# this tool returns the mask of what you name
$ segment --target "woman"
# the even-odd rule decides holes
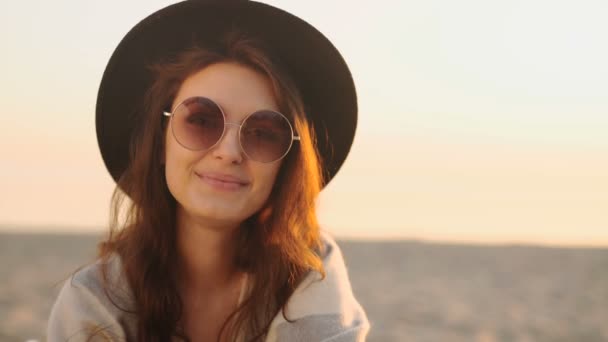
[[[76,272],[61,290],[48,322],[48,341],[96,339],[139,341],[364,341],[369,325],[364,311],[353,296],[340,250],[329,235],[320,231],[315,212],[315,197],[339,169],[350,149],[356,124],[356,102],[354,86],[348,68],[332,44],[309,24],[274,7],[250,1],[186,1],[158,11],[135,26],[120,43],[109,62],[99,90],[97,108],[97,136],[104,161],[117,184],[113,199],[111,230],[106,240],[100,244],[98,261]]]

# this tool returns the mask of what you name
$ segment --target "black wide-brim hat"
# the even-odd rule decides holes
[[[294,81],[302,96],[308,120],[313,124],[317,137],[317,147],[321,156],[324,175],[324,186],[334,177],[346,159],[354,138],[357,121],[357,103],[355,86],[347,65],[337,49],[323,34],[303,20],[287,12],[269,5],[247,0],[188,0],[164,8],[148,16],[131,29],[117,46],[106,67],[99,89],[96,108],[96,127],[98,142],[104,163],[116,182],[129,165],[129,145],[137,123],[133,113],[141,108],[144,96],[153,79],[148,66],[164,60],[169,56],[196,44],[203,47],[214,42],[224,33],[236,27],[265,44],[269,49],[268,53],[277,59]]]

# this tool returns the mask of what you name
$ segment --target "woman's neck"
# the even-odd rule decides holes
[[[235,264],[236,243],[239,232],[238,225],[230,225],[224,226],[208,224],[199,220],[195,220],[178,211],[177,222],[178,271],[180,286],[185,290],[195,289],[199,291],[206,291],[210,292],[221,289],[234,282],[235,278],[240,276]]]

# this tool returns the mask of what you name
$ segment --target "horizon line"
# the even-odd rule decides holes
[[[441,245],[481,247],[524,247],[547,248],[572,249],[608,249],[608,244],[577,243],[569,244],[532,241],[519,241],[515,240],[495,241],[473,240],[469,239],[429,238],[423,238],[419,237],[390,235],[382,236],[368,236],[337,234],[331,229],[321,229],[328,232],[339,241],[352,242],[404,243],[411,243]],[[0,235],[47,235],[98,236],[106,233],[108,229],[95,226],[72,226],[68,227],[55,225],[15,224],[0,223]]]

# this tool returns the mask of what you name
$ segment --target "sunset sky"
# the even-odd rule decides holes
[[[404,238],[491,243],[533,243],[567,245],[608,245],[608,20],[608,2],[601,0],[560,1],[539,0],[385,1],[380,2],[275,0],[266,2],[289,11],[312,24],[333,41],[351,67],[359,98],[359,124],[353,148],[345,166],[319,198],[319,217],[324,227],[339,237],[368,238]],[[94,113],[97,89],[109,57],[124,34],[141,19],[173,1],[56,1],[0,2],[0,76],[0,103],[3,113],[0,118],[0,227],[14,231],[101,231],[106,224],[113,183],[102,162],[95,138]]]

